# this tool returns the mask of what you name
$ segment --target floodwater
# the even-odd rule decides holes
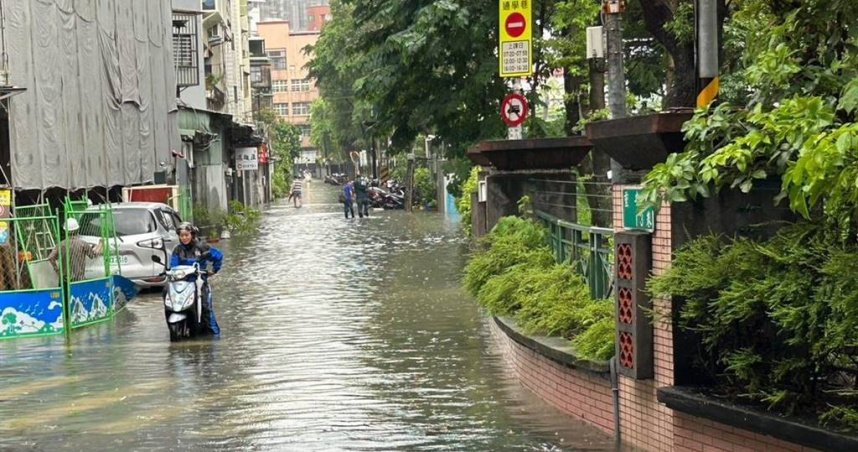
[[[226,254],[225,270],[214,284],[215,306],[223,333],[220,339],[170,344],[158,294],[146,294],[112,321],[74,332],[68,345],[61,336],[0,342],[0,451],[477,451],[558,451],[611,450],[610,438],[548,407],[517,386],[493,344],[486,320],[477,306],[460,291],[458,280],[467,248],[455,222],[434,213],[374,212],[370,219],[345,220],[333,189],[315,182],[301,210],[281,203],[267,212],[259,237],[221,244]]]

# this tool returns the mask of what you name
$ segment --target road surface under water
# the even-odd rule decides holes
[[[0,451],[387,451],[552,451],[611,450],[609,438],[541,403],[516,385],[495,348],[483,313],[461,291],[458,281],[467,248],[455,222],[433,213],[375,212],[370,219],[345,220],[334,189],[315,183],[301,209],[279,204],[267,212],[258,237],[221,244],[226,254],[225,270],[214,284],[216,309],[223,334],[221,339],[170,344],[158,295],[148,293],[110,322],[76,331],[68,343],[57,337],[0,342]]]

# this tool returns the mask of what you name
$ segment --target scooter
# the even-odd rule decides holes
[[[205,297],[211,297],[211,289],[206,280],[208,272],[200,268],[199,262],[188,266],[178,266],[165,271],[168,283],[163,296],[165,311],[165,316],[170,335],[171,342],[176,342],[185,338],[191,338],[202,335],[204,326],[202,319],[202,305]],[[163,264],[158,256],[153,256],[152,261]]]

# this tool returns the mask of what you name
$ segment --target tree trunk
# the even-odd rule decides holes
[[[567,136],[571,136],[576,134],[574,129],[581,120],[580,109],[580,100],[579,93],[585,78],[578,76],[572,76],[567,73],[564,76],[564,83],[566,119],[564,129]]]
[[[590,84],[589,101],[589,115],[596,111],[605,109],[605,63],[603,59],[596,59],[594,58],[589,60],[589,80]]]
[[[696,103],[697,91],[697,79],[694,46],[693,42],[685,43],[680,41],[669,31],[664,27],[674,19],[674,14],[681,0],[639,0],[643,11],[646,28],[667,51],[673,59],[674,67],[674,74],[672,83],[668,85],[664,108],[685,107],[694,107]]]

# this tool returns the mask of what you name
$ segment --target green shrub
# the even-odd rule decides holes
[[[678,250],[670,270],[649,282],[649,290],[657,297],[673,296],[682,301],[679,328],[697,336],[699,361],[694,364],[709,375],[725,391],[735,396],[769,404],[770,408],[789,412],[822,412],[821,420],[858,428],[858,414],[855,410],[858,395],[854,390],[858,367],[858,268],[854,264],[858,246],[854,241],[845,242],[838,231],[819,225],[800,224],[784,228],[773,238],[764,242],[708,236],[697,239]]]
[[[468,179],[462,185],[462,195],[456,201],[456,206],[461,216],[461,220],[462,226],[466,234],[470,236],[472,223],[471,224],[472,201],[471,196],[477,192],[479,187],[479,173],[482,167],[476,166],[471,169]]]
[[[616,329],[613,310],[606,316],[594,321],[583,333],[573,339],[573,347],[580,358],[595,361],[606,361],[615,355],[615,339]],[[613,306],[609,302],[608,306]]]
[[[262,218],[262,213],[258,210],[244,205],[234,200],[229,202],[230,213],[226,220],[226,228],[235,236],[243,236],[258,232],[259,224]]]
[[[414,184],[416,197],[415,201],[421,204],[427,204],[434,200],[437,205],[437,187],[429,169],[425,168],[417,168],[414,173]]]
[[[490,278],[503,274],[507,269],[519,264],[527,264],[532,267],[543,268],[550,266],[554,262],[553,257],[546,241],[544,228],[534,222],[514,217],[507,217],[502,219],[485,240],[486,250],[474,254],[465,269],[464,282],[465,287],[471,295],[477,297],[479,292]]]
[[[613,302],[591,299],[588,284],[582,276],[577,275],[568,263],[558,264],[546,240],[546,230],[542,225],[531,220],[514,217],[507,217],[502,219],[484,240],[485,250],[474,254],[465,269],[464,287],[493,315],[514,316],[527,334],[559,336],[577,341],[572,345],[581,348],[581,356],[587,359],[605,360],[612,356],[614,347]]]
[[[273,194],[275,199],[280,199],[288,197],[291,191],[290,180],[290,176],[282,171],[275,171],[272,177],[272,188]]]
[[[517,314],[518,320],[527,333],[540,333],[548,335],[557,335],[570,338],[579,333],[584,327],[582,316],[586,316],[585,311],[593,302],[589,294],[589,289],[584,278],[575,274],[570,265],[556,264],[552,268],[533,273],[528,279],[523,281],[517,295],[523,300],[522,307]]]
[[[219,237],[222,231],[225,229],[227,221],[227,212],[221,209],[216,208],[210,209],[202,205],[198,204],[193,207],[194,224],[200,231],[201,235],[209,237]]]

